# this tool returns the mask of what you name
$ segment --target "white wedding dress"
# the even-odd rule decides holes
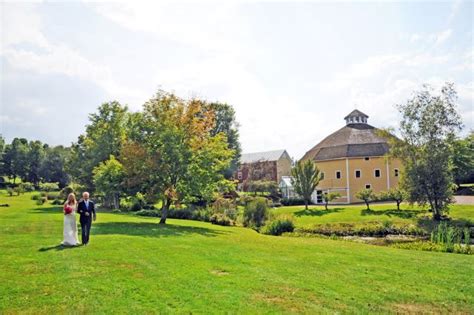
[[[77,204],[73,207],[73,211],[69,214],[65,214],[64,217],[63,242],[60,244],[67,246],[72,246],[79,245],[78,236],[78,231],[76,221],[76,216]]]

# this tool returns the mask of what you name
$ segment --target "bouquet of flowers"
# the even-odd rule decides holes
[[[73,209],[71,206],[66,204],[64,207],[64,214],[68,214],[72,213]]]

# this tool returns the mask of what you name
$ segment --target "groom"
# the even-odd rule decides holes
[[[89,192],[84,192],[82,196],[83,198],[78,205],[78,211],[80,215],[80,221],[82,233],[82,244],[87,245],[89,241],[90,230],[91,228],[92,220],[96,220],[95,204],[89,198]]]

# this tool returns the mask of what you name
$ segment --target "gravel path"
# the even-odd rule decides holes
[[[454,196],[455,199],[457,204],[472,205],[474,205],[474,196]]]

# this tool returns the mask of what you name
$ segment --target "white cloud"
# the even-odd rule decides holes
[[[445,42],[448,38],[449,39],[452,33],[452,31],[451,29],[447,29],[437,34],[435,34],[435,45],[438,46]]]
[[[454,19],[457,14],[458,13],[463,1],[461,0],[453,0],[451,8],[450,13],[447,19],[447,23],[449,26]]]

